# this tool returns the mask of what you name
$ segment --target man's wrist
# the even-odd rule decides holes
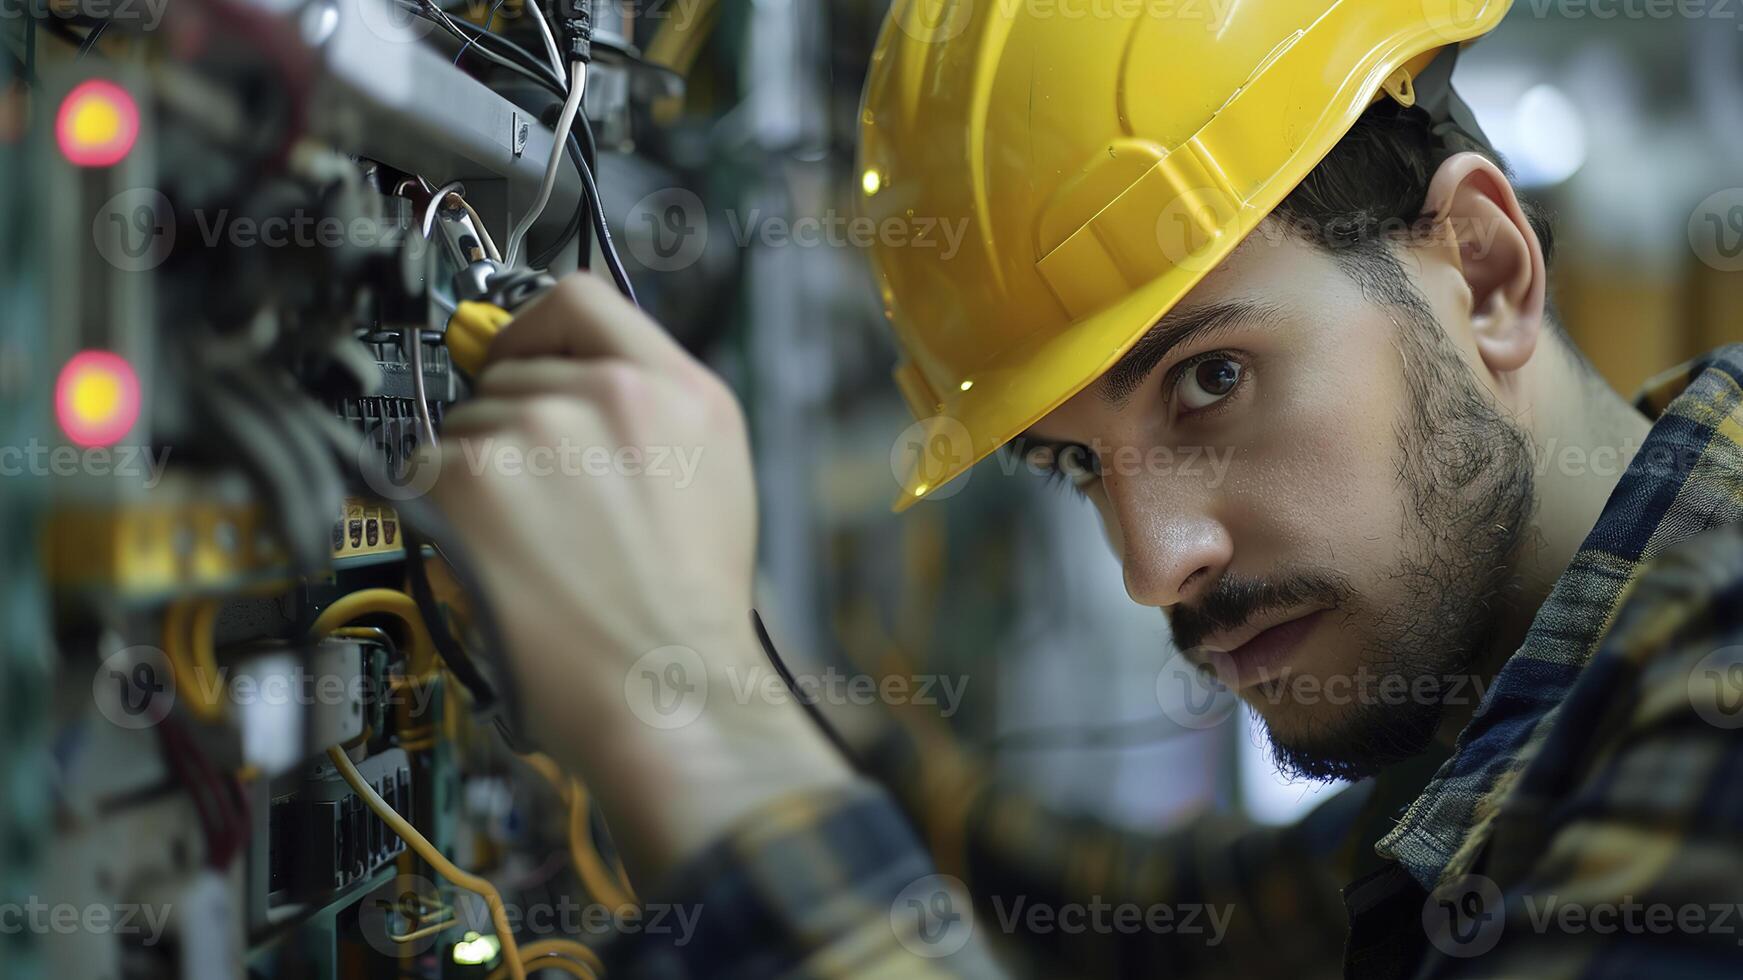
[[[586,776],[636,880],[653,882],[721,836],[749,814],[783,797],[838,789],[855,781],[854,771],[783,685],[777,689],[762,673],[773,674],[757,640],[747,632],[727,650],[692,651],[676,646],[637,661],[625,683],[626,719],[610,729],[604,744],[584,745],[569,739],[554,753],[566,765]]]

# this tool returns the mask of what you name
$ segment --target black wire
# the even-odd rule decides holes
[[[595,232],[608,268],[619,289],[632,304],[639,307],[640,303],[609,230],[605,217],[601,197],[592,168],[582,159],[580,171],[587,197],[592,202],[591,213]],[[590,146],[594,146],[590,123],[582,119],[582,130]]]
[[[559,98],[566,98],[567,93],[560,80],[524,48],[501,35],[456,22],[430,0],[424,0],[415,11],[463,41],[489,48],[514,64],[513,69]],[[576,164],[585,192],[580,206],[589,210],[594,231],[613,279],[619,289],[632,304],[639,306],[639,301],[607,224],[593,168],[587,164],[588,155],[576,148],[573,130],[566,138],[571,158]],[[590,152],[597,156],[597,146],[590,123],[583,112],[577,114],[577,126]],[[538,258],[546,261],[568,242],[571,233],[566,229],[555,247],[548,248]]]
[[[88,35],[82,35],[56,16],[51,15],[40,20],[40,25],[44,27],[48,32],[76,49],[82,45]],[[34,18],[32,22],[37,22]]]
[[[495,688],[478,669],[448,626],[448,621],[435,600],[427,569],[424,563],[423,547],[426,539],[400,512],[402,535],[413,597],[434,643],[443,660],[472,694],[480,709],[488,709],[496,700]]]
[[[99,22],[82,40],[76,52],[74,60],[81,60],[94,49],[98,41],[110,22],[105,20]]]
[[[491,7],[486,21],[482,29],[487,32],[491,30],[497,15],[506,0],[495,0]],[[463,44],[453,60],[454,64],[458,65],[459,61],[476,38],[467,41]]]
[[[763,650],[788,691],[803,708],[811,719],[846,761],[863,771],[864,767],[855,752],[848,744],[844,736],[823,715],[814,698],[800,690],[791,672],[778,653],[759,613],[754,608],[751,612],[752,622]]]

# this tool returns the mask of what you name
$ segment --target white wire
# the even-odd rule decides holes
[[[526,235],[542,214],[552,195],[565,153],[567,138],[581,105],[586,86],[586,65],[577,61],[571,67],[569,92],[553,132],[553,142],[545,173],[537,198],[532,207],[515,225],[509,234],[504,263],[512,269],[516,266],[522,244]]]
[[[413,377],[414,389],[415,414],[420,424],[421,435],[426,451],[434,451],[438,441],[433,424],[433,419],[428,404],[424,373],[421,330],[414,326],[402,331],[402,341]]]
[[[497,262],[502,262],[502,257],[483,220],[473,205],[466,201],[463,197],[458,197],[460,205],[470,218],[479,236],[488,258]]]
[[[542,0],[526,0],[533,12],[533,17],[547,51],[555,75],[559,80],[564,76],[562,56],[559,52],[554,35],[542,8]]]

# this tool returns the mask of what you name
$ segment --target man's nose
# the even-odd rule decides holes
[[[1222,574],[1232,559],[1233,540],[1227,528],[1214,515],[1214,495],[1202,486],[1187,486],[1190,481],[1107,477],[1104,484],[1120,538],[1125,583],[1129,596],[1139,604],[1164,608],[1198,599]]]

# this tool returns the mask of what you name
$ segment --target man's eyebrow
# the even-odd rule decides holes
[[[1166,314],[1110,369],[1093,386],[1098,397],[1115,408],[1121,407],[1131,394],[1174,349],[1237,324],[1273,325],[1287,318],[1287,311],[1277,305],[1247,301],[1231,301],[1214,303]]]

